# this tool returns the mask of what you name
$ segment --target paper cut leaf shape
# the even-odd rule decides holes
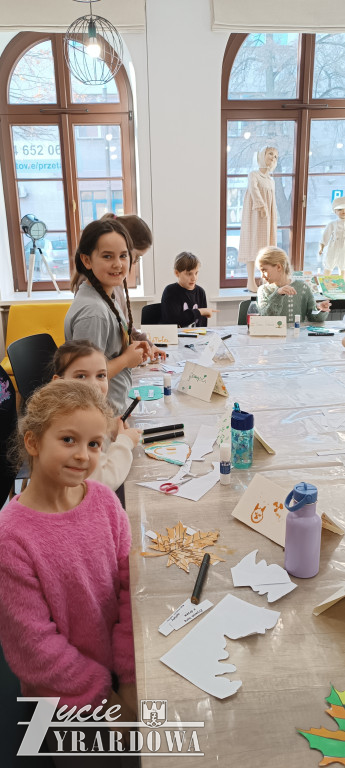
[[[298,732],[308,740],[310,748],[318,750],[323,754],[323,758],[318,766],[327,766],[336,763],[341,765],[345,765],[345,691],[340,692],[332,686],[330,696],[325,700],[332,706],[326,712],[334,719],[338,726],[339,730],[329,730],[323,727],[318,728],[311,728],[306,731],[298,729]]]
[[[253,590],[261,595],[267,594],[268,602],[272,602],[284,596],[298,586],[291,581],[287,572],[280,566],[276,564],[272,564],[268,566],[265,559],[256,564],[256,557],[258,550],[254,550],[246,556],[235,566],[231,570],[233,581],[235,587],[250,586]]]
[[[229,653],[225,650],[226,643],[225,636],[235,640],[255,633],[264,634],[267,629],[273,629],[281,613],[264,608],[260,608],[228,594],[220,602],[209,614],[178,643],[160,659],[166,665],[204,691],[220,699],[224,699],[233,694],[243,685],[241,680],[231,681],[223,674],[237,670],[233,664],[224,664],[219,661],[228,658]]]
[[[174,564],[189,573],[189,564],[194,563],[198,566],[200,566],[204,555],[203,548],[214,545],[217,540],[219,535],[219,531],[213,531],[205,532],[197,531],[192,535],[187,533],[187,529],[180,521],[174,528],[167,528],[167,536],[156,532],[156,538],[150,546],[156,552],[141,552],[142,556],[147,557],[154,557],[164,555],[169,555],[167,567]],[[224,559],[210,553],[210,561],[211,565]]]
[[[185,463],[190,454],[191,450],[188,444],[181,441],[175,440],[168,442],[161,442],[155,443],[146,448],[145,449],[145,453],[152,458],[181,466]]]

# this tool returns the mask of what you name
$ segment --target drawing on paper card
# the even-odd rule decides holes
[[[184,442],[176,440],[164,443],[158,442],[145,448],[145,453],[151,458],[163,461],[180,466],[183,466],[191,452],[190,446]]]
[[[279,519],[281,518],[281,514],[279,511],[279,510],[284,511],[284,507],[283,504],[277,501],[274,501],[273,504],[275,514]]]
[[[257,503],[251,515],[251,519],[254,524],[258,524],[259,523],[263,520],[264,512],[266,508],[266,506],[260,507],[259,503]]]

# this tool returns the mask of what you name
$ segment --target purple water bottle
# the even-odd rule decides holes
[[[320,516],[316,513],[317,488],[312,484],[301,482],[296,484],[285,500],[285,506],[288,510],[286,521],[285,556],[284,566],[288,573],[299,578],[309,578],[315,576],[319,570],[322,522]],[[291,499],[294,505],[289,507]]]

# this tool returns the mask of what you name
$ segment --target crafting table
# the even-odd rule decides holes
[[[233,334],[225,343],[236,359],[232,364],[225,358],[215,360],[229,392],[229,399],[213,394],[209,404],[180,393],[175,388],[179,374],[172,373],[173,394],[169,406],[163,400],[141,403],[130,422],[141,428],[179,422],[185,423],[185,439],[191,446],[201,424],[213,424],[236,399],[243,410],[253,411],[256,426],[277,451],[272,456],[255,440],[253,466],[248,470],[232,470],[230,486],[217,485],[198,502],[163,495],[135,483],[173,476],[178,468],[147,458],[142,445],[135,451],[132,469],[126,484],[126,506],[132,527],[131,586],[139,708],[141,700],[167,701],[167,720],[150,746],[159,750],[150,754],[146,745],[142,752],[142,768],[173,768],[187,764],[189,768],[219,765],[223,768],[316,768],[322,757],[295,730],[324,727],[337,731],[336,723],[325,713],[331,683],[339,690],[345,690],[345,599],[317,617],[312,614],[313,607],[344,585],[345,571],[345,538],[323,529],[322,536],[320,573],[314,579],[293,579],[299,587],[277,602],[271,604],[248,587],[234,589],[230,569],[253,549],[258,549],[257,559],[284,566],[283,548],[233,518],[231,512],[256,472],[261,472],[289,492],[301,479],[315,484],[319,492],[318,508],[332,514],[336,521],[345,525],[345,348],[341,345],[342,333],[331,337],[309,337],[304,327],[297,339],[289,328],[286,338],[251,338],[244,326],[222,329]],[[221,701],[205,693],[161,663],[159,658],[184,637],[202,617],[166,637],[158,632],[158,626],[192,593],[198,569],[193,563],[188,574],[174,565],[166,567],[167,557],[143,558],[140,552],[148,551],[150,540],[144,535],[148,529],[166,534],[166,529],[180,522],[196,529],[221,531],[217,544],[205,551],[213,551],[226,560],[210,567],[202,596],[217,604],[228,592],[255,605],[281,612],[275,628],[235,641],[225,639],[230,662],[238,668],[229,677],[242,680],[242,687],[232,696]],[[165,732],[177,730],[179,723],[205,723],[195,727],[202,756],[191,750],[184,759],[176,750],[170,755]],[[197,352],[184,347],[185,339],[179,339],[179,347],[169,347],[169,364],[175,367],[181,358],[198,362],[198,346],[206,337],[194,340]],[[162,384],[163,373],[146,366],[135,370],[134,384]],[[215,445],[213,453],[192,464],[192,472],[203,474],[211,468],[211,460],[219,460],[219,448]],[[187,744],[193,727],[185,727]],[[144,743],[150,729],[143,727]]]

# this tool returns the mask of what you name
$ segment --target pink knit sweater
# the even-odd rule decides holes
[[[117,672],[120,682],[132,682],[134,678],[134,654],[130,603],[128,557],[131,541],[129,521],[120,503],[112,491],[99,483],[87,481],[87,494],[78,506],[61,514],[42,513],[21,505],[16,496],[0,513],[0,639],[8,664],[21,681],[23,696],[60,696],[60,704],[98,705],[111,689],[111,671]]]

